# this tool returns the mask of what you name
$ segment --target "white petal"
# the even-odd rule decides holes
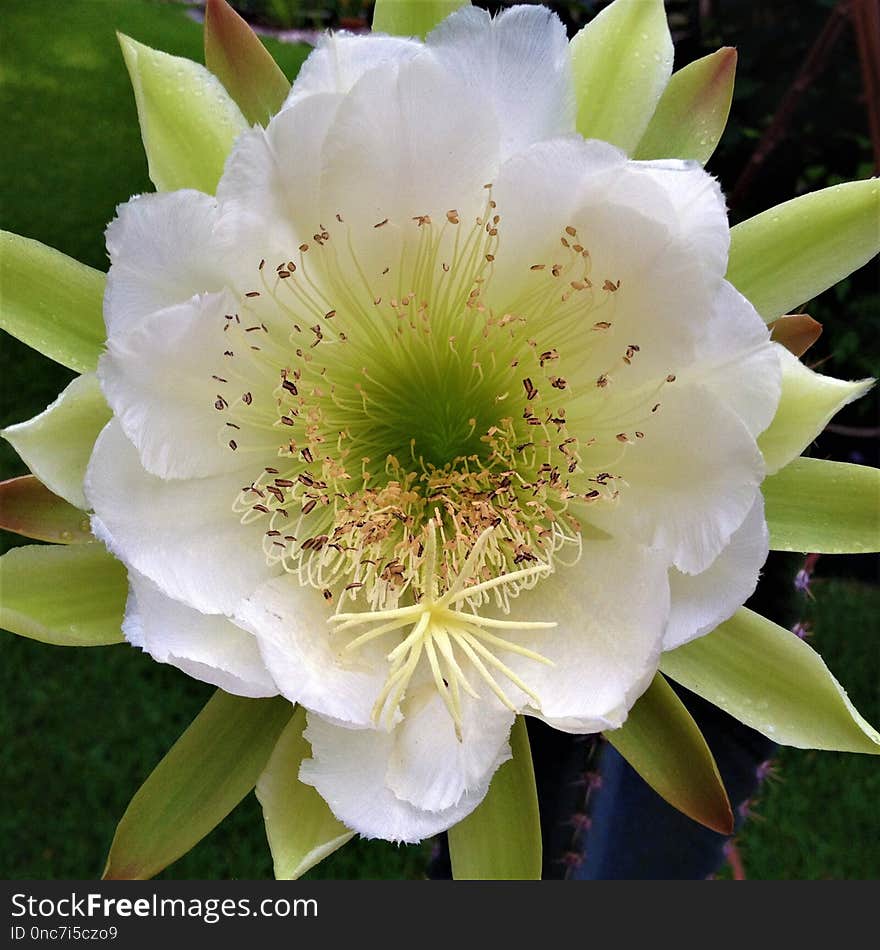
[[[105,294],[104,313],[108,336],[136,324],[144,315],[190,299],[195,294],[223,289],[226,279],[226,269],[214,232],[218,206],[214,198],[195,191],[183,190],[136,197],[117,208],[117,217],[106,229],[106,243],[111,262]]]
[[[678,374],[682,382],[700,382],[716,395],[722,403],[735,412],[752,435],[756,436],[766,429],[774,417],[780,399],[782,370],[780,363],[782,348],[770,341],[768,328],[749,301],[724,280],[717,295],[713,312],[706,325],[704,338],[698,345],[694,365]]]
[[[644,547],[621,540],[585,541],[581,561],[570,567],[562,567],[513,602],[509,619],[530,622],[556,621],[557,628],[511,634],[510,639],[542,655],[555,664],[550,667],[524,656],[498,654],[541,698],[540,711],[526,709],[561,730],[579,733],[596,732],[621,725],[633,703],[649,684],[656,671],[669,610],[667,569],[665,561]]]
[[[273,390],[279,378],[251,360],[249,352],[238,352],[233,361],[223,354],[232,343],[224,331],[227,315],[237,312],[237,301],[227,292],[205,295],[149,315],[128,330],[113,335],[97,370],[105,395],[125,433],[138,450],[145,470],[163,478],[195,478],[239,470],[246,464],[247,454],[256,451],[261,459],[272,458],[280,440],[268,427],[248,426],[245,420],[263,415],[275,416]],[[243,418],[238,417],[235,430],[224,424],[239,405],[245,388],[251,401]],[[234,382],[233,376],[241,377],[243,372],[247,382]],[[228,443],[233,438],[238,448],[233,452]],[[254,472],[260,471],[261,461],[254,462]],[[223,383],[229,374],[232,383]]]
[[[235,614],[235,621],[254,634],[267,666],[283,695],[309,709],[340,722],[361,725],[371,725],[373,705],[387,677],[388,665],[384,657],[388,648],[380,643],[368,644],[354,653],[344,654],[341,647],[345,645],[332,636],[328,620],[333,612],[318,589],[300,586],[294,575],[284,575],[262,586],[242,602]]]
[[[601,175],[603,183],[612,175],[623,173],[626,161],[624,153],[606,143],[571,136],[549,140],[533,145],[504,162],[499,171],[493,191],[502,218],[500,230],[501,239],[489,291],[501,310],[544,274],[530,271],[530,265],[544,263],[547,267],[557,259],[560,238],[572,220],[585,179]]]
[[[273,270],[278,261],[290,259],[302,241],[308,241],[321,224],[319,210],[319,188],[321,169],[321,152],[327,132],[334,120],[342,97],[336,94],[321,93],[300,99],[274,116],[266,129],[257,128],[239,137],[217,189],[220,212],[219,236],[230,247],[248,253],[246,265],[255,268],[261,259],[267,259]]]
[[[658,375],[676,372],[691,361],[716,297],[722,274],[708,276],[701,255],[695,251],[695,238],[679,220],[674,190],[664,186],[664,178],[675,173],[646,175],[636,163],[627,163],[614,173],[585,177],[571,223],[577,230],[577,238],[590,254],[594,307],[586,316],[591,327],[595,321],[609,321],[612,329],[589,341],[590,383],[598,373],[610,371],[617,388],[633,388]],[[632,343],[642,348],[631,366],[621,366],[621,353]],[[616,292],[606,291],[606,281],[620,284]],[[726,221],[719,217],[716,223],[727,234]]]
[[[278,691],[262,660],[254,638],[224,617],[204,614],[166,596],[144,577],[135,571],[129,571],[130,591],[122,630],[129,642],[147,652],[158,662],[169,663],[198,679],[217,686],[232,694],[251,697],[275,696]]]
[[[763,497],[759,494],[744,522],[732,535],[728,544],[706,570],[696,575],[683,574],[673,568],[670,572],[671,608],[669,623],[664,640],[663,649],[670,650],[708,633],[733,614],[755,590],[760,572],[769,552],[769,536],[764,517]]]
[[[645,438],[627,446],[615,469],[625,481],[616,507],[596,505],[588,514],[593,524],[616,535],[627,534],[664,553],[681,571],[697,575],[712,563],[744,520],[755,501],[764,472],[763,460],[752,436],[737,415],[721,403],[711,391],[702,385],[681,385],[676,382],[665,387],[657,399],[662,407],[645,422]]]
[[[725,199],[717,180],[710,175],[696,161],[663,160],[634,163],[634,168],[649,177],[663,188],[675,209],[675,220],[682,241],[698,259],[708,278],[716,286],[726,272],[730,240]]]
[[[653,377],[677,372],[695,358],[697,341],[704,336],[726,268],[729,235],[724,200],[716,181],[693,162],[644,163],[628,162],[610,174],[585,176],[570,223],[577,228],[578,240],[591,255],[594,306],[589,320],[611,321],[612,327],[598,342],[590,341],[590,353],[583,361],[591,384],[599,373],[618,371],[613,380],[619,388],[635,388]],[[630,343],[642,347],[632,366],[621,367],[620,356]],[[621,285],[612,295],[601,290],[608,279]]]
[[[421,55],[393,69],[379,69],[365,74],[342,102],[324,145],[321,214],[328,224],[338,212],[348,224],[357,226],[358,243],[386,240],[389,228],[372,229],[386,218],[393,227],[411,226],[415,215],[435,215],[440,222],[448,209],[459,209],[463,222],[470,222],[487,199],[483,185],[492,181],[498,166],[498,127],[483,89],[441,67],[430,55]],[[358,247],[358,253],[369,254],[371,249]]]
[[[439,62],[453,72],[469,78],[469,82],[487,90],[501,129],[502,155],[507,156],[534,142],[573,132],[575,125],[575,104],[566,31],[559,18],[545,7],[520,6],[504,11],[493,19],[486,11],[467,5],[443,21],[427,38],[427,45]]]
[[[136,449],[125,436],[118,422],[111,420],[98,438],[86,476],[85,494],[94,511],[92,530],[117,557],[149,578],[167,595],[205,613],[232,613],[239,600],[278,571],[268,566],[261,546],[265,525],[260,520],[244,526],[231,508],[242,487],[250,483],[255,474],[250,469],[201,479],[165,481],[147,473],[141,466]]]
[[[673,169],[647,170],[606,144],[559,139],[540,143],[503,164],[494,190],[500,219],[500,241],[488,294],[494,307],[518,312],[524,297],[540,292],[557,302],[572,280],[591,282],[580,307],[548,308],[548,316],[532,323],[532,332],[543,344],[560,350],[560,370],[576,394],[581,388],[590,391],[601,374],[612,374],[615,387],[632,389],[690,364],[713,307],[722,276],[705,267],[694,248],[706,227],[704,218],[726,234],[728,228],[711,182],[690,202],[702,211],[698,215],[666,180],[681,175]],[[626,367],[621,363],[622,354],[631,343],[640,347],[639,357]],[[565,276],[557,280],[551,273],[554,263],[565,269]],[[679,223],[677,200],[685,205],[683,225]],[[590,331],[599,322],[610,325],[602,334]],[[618,289],[609,292],[608,281]]]
[[[415,40],[381,35],[360,36],[342,32],[323,34],[316,48],[304,62],[281,111],[307,97],[327,93],[347,94],[365,72],[383,66],[388,67],[408,60],[424,49],[423,44]]]
[[[486,787],[497,768],[511,756],[508,739],[514,715],[490,694],[478,701],[462,693],[462,739],[456,739],[453,721],[433,682],[429,680],[408,691],[402,718],[393,731],[394,745],[389,761],[386,781],[391,790],[400,798],[421,809],[438,812],[454,806],[466,795]]]
[[[334,725],[310,713],[305,738],[311,743],[313,758],[305,761],[300,770],[300,780],[315,787],[340,821],[366,838],[380,838],[407,843],[414,843],[447,829],[473,811],[485,795],[489,784],[466,795],[455,806],[439,812],[422,810],[398,798],[386,784],[386,776],[395,741],[393,733],[367,729],[349,729]]]

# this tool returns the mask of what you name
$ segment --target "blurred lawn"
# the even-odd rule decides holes
[[[6,705],[0,728],[0,761],[4,782],[0,837],[4,842],[2,876],[10,878],[85,878],[98,876],[116,823],[135,789],[209,696],[212,689],[125,646],[76,651],[54,648],[0,632],[0,686]],[[134,193],[150,190],[129,85],[114,33],[116,29],[169,52],[201,60],[201,29],[175,5],[149,0],[1,0],[5,40],[0,71],[5,140],[0,169],[3,228],[36,238],[100,269],[107,267],[101,234],[116,205]],[[880,768],[866,757],[783,750],[775,779],[767,783],[756,814],[739,840],[748,874],[758,878],[868,878],[880,876],[880,820],[876,806],[880,793]],[[841,580],[816,583],[817,602],[805,606],[815,626],[815,644],[866,717],[880,722],[880,660],[874,635],[880,600],[878,589]],[[251,878],[272,876],[257,800],[250,795],[227,821],[164,875],[173,878]],[[0,364],[0,425],[27,418],[48,405],[72,374],[4,335]],[[360,842],[348,846],[312,873],[321,877],[420,877],[429,848],[399,848],[380,842]],[[308,48],[267,43],[289,76],[294,76]],[[0,445],[0,474],[6,478],[26,471],[8,445]]]

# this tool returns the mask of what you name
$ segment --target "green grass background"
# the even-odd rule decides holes
[[[116,823],[134,791],[211,694],[212,689],[126,646],[78,650],[55,648],[0,632],[0,683],[4,710],[0,724],[0,766],[3,776],[0,875],[6,878],[87,878],[99,875]],[[102,234],[117,205],[137,192],[150,191],[131,92],[115,36],[116,29],[163,50],[201,60],[201,26],[186,18],[179,6],[153,0],[0,0],[3,46],[0,61],[0,107],[5,121],[0,163],[1,226],[51,245],[93,266],[106,269]],[[880,876],[880,821],[876,804],[880,796],[880,770],[877,760],[851,755],[784,750],[739,843],[749,876],[759,878],[871,878]],[[818,581],[815,602],[804,602],[805,616],[814,623],[814,642],[865,716],[880,722],[880,660],[875,636],[880,594],[872,585],[840,580]],[[272,874],[258,803],[251,794],[218,829],[163,874],[170,878],[261,878]],[[0,361],[0,425],[28,418],[49,404],[72,374],[4,335]],[[383,842],[354,842],[311,872],[318,877],[420,877],[431,845],[401,849]],[[289,76],[294,76],[308,49],[266,42]],[[0,475],[9,477],[26,471],[6,442],[0,445]],[[6,534],[4,544],[24,543]]]

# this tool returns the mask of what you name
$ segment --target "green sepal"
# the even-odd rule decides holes
[[[542,843],[534,772],[525,720],[520,716],[515,720],[510,741],[513,757],[502,765],[494,775],[486,797],[472,813],[450,829],[448,835],[453,877],[460,880],[540,880],[542,864]]]
[[[272,116],[279,111],[289,92],[291,84],[268,51],[251,28],[225,0],[207,0],[205,11],[205,23],[204,36],[206,65],[209,71],[218,78],[237,105],[248,123],[267,125]]]
[[[846,405],[864,395],[872,386],[874,381],[870,379],[852,382],[841,380],[816,373],[808,368],[797,358],[786,350],[780,350],[782,381],[780,401],[771,424],[758,438],[758,445],[763,455],[767,473],[773,474],[799,456],[823,430],[836,413]]]
[[[102,312],[106,275],[42,243],[5,231],[0,231],[0,327],[49,358],[80,373],[94,371],[106,336]]]
[[[733,47],[724,47],[713,53],[691,63],[671,76],[645,132],[635,150],[633,157],[639,160],[672,158],[697,161],[704,165],[714,152],[726,126],[732,99],[737,61],[737,52]]]
[[[880,468],[809,458],[800,458],[792,462],[776,474],[764,480],[762,487],[771,550],[832,554],[855,553],[874,553],[880,551]]]
[[[746,608],[741,608],[733,617],[708,634],[662,656],[660,667],[665,674],[747,725],[778,743],[795,747],[879,754],[880,734],[863,719],[817,653],[796,635]]]
[[[267,836],[272,854],[276,879],[291,880],[297,879],[350,840],[355,834],[336,819],[325,802],[314,788],[299,781],[298,775],[301,762],[311,756],[311,749],[303,734],[306,724],[306,711],[298,706],[293,717],[282,732],[265,768],[257,781],[256,793],[263,810]]]
[[[880,249],[880,182],[877,178],[835,185],[791,200],[753,217],[730,230],[731,241],[727,278],[749,300],[767,322],[788,313],[833,285],[869,261]]]
[[[713,756],[699,728],[684,705],[662,675],[658,673],[647,690],[634,705],[622,727],[605,733],[605,737],[650,786],[667,802],[692,819],[721,834],[731,834],[734,822],[729,800]]]
[[[662,0],[615,0],[571,39],[570,48],[577,108],[577,131],[586,138],[604,140],[632,154],[646,130],[671,75],[673,56],[673,47]]]
[[[68,545],[35,545],[12,548],[0,558],[0,627],[24,637],[59,646],[96,646],[117,643],[123,640],[121,629],[128,589],[125,567],[99,543]]]
[[[189,850],[223,820],[253,788],[292,712],[291,704],[280,697],[258,699],[239,697],[218,690],[151,773],[132,799],[117,827],[103,876],[104,880],[145,880],[151,878]]]
[[[871,378],[851,382],[814,372],[786,350],[781,350],[779,356],[782,367],[782,391],[773,421],[758,438],[758,447],[764,457],[764,464],[769,475],[777,472],[802,453],[842,408],[865,394],[875,384]]]
[[[239,108],[216,77],[200,64],[150,48],[122,34],[117,34],[134,91],[141,131],[151,180],[159,191],[193,188],[208,194],[214,193],[235,138],[249,126]]]
[[[443,20],[461,7],[471,5],[471,0],[376,0],[372,24],[373,32],[424,39],[427,34]]]
[[[71,505],[66,501],[53,493],[33,475],[27,475],[0,482],[0,528],[27,537],[43,541],[62,544],[90,543],[96,541],[90,530],[89,519],[85,512]]]
[[[50,490],[78,508],[85,510],[88,506],[83,487],[86,470],[97,436],[112,416],[95,375],[91,373],[75,378],[48,408],[31,419],[6,428],[0,433],[13,447],[30,469]]]

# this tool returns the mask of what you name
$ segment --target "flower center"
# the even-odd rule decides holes
[[[540,707],[540,699],[498,654],[518,654],[540,664],[549,660],[500,633],[544,629],[554,624],[487,617],[487,604],[506,614],[512,598],[580,557],[582,521],[595,503],[616,502],[622,482],[615,469],[627,447],[643,439],[646,423],[659,408],[659,391],[676,377],[629,388],[626,400],[610,399],[614,381],[640,357],[637,342],[617,346],[612,330],[620,282],[611,275],[592,281],[592,259],[573,226],[560,235],[554,260],[517,263],[520,279],[493,281],[501,248],[501,221],[488,185],[485,207],[469,226],[455,209],[438,222],[423,214],[403,223],[384,220],[358,230],[337,213],[332,229],[323,226],[286,261],[259,263],[252,288],[240,295],[238,312],[226,315],[227,367],[215,378],[231,395],[218,394],[215,405],[224,415],[221,437],[230,450],[255,460],[256,478],[242,489],[232,506],[244,523],[262,522],[264,555],[306,585],[317,587],[336,610],[330,622],[344,655],[391,633],[399,638],[388,654],[389,674],[374,711],[375,720],[391,723],[417,667],[429,671],[460,735],[462,692],[475,695],[462,663],[512,710],[511,687]]]
[[[560,348],[529,335],[542,314],[580,322],[591,305],[587,255],[564,239],[566,263],[528,267],[532,278],[520,298],[499,309],[491,286],[501,221],[489,188],[483,210],[468,227],[453,209],[438,224],[425,214],[402,224],[377,221],[365,236],[338,214],[332,230],[321,226],[290,260],[259,266],[254,289],[242,294],[240,313],[227,315],[231,354],[247,354],[236,366],[244,395],[233,403],[219,395],[217,405],[227,414],[222,436],[232,451],[248,452],[247,434],[260,430],[277,446],[272,459],[241,492],[234,506],[244,521],[265,520],[265,555],[338,604],[362,599],[372,611],[389,609],[424,596],[423,559],[430,521],[439,533],[437,577],[443,590],[471,564],[473,585],[499,575],[517,578],[492,587],[494,600],[503,610],[521,589],[536,584],[542,572],[519,575],[523,564],[551,571],[564,547],[578,557],[580,524],[569,509],[573,499],[586,505],[616,494],[609,472],[591,480],[581,468],[579,440],[569,433],[566,420],[567,382],[559,373]],[[485,530],[492,527],[477,559],[468,560]],[[486,598],[474,592],[467,600],[475,610]]]

